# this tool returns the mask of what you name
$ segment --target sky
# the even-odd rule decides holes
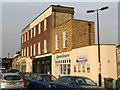
[[[97,45],[97,40],[96,21],[96,12],[90,14],[86,13],[87,10],[92,9],[98,9],[104,6],[108,6],[109,8],[108,10],[102,11],[99,12],[100,37],[100,43],[103,44],[114,44],[118,45],[118,2],[87,2],[89,1],[83,2],[79,2],[81,1],[75,2],[74,1],[68,2],[30,2],[31,0],[24,2],[15,2],[14,0],[11,2],[6,1],[8,0],[2,0],[2,1],[0,4],[0,13],[3,13],[1,14],[0,15],[0,39],[1,37],[0,44],[0,57],[8,57],[8,53],[10,53],[10,57],[12,57],[14,53],[15,53],[20,50],[21,46],[21,31],[33,20],[47,8],[51,5],[58,5],[70,7],[74,7],[75,15],[74,13],[74,18],[77,19],[90,21],[94,21],[95,23],[95,30],[96,38],[95,42]]]

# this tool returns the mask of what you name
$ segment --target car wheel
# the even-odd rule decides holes
[[[47,87],[45,86],[44,85],[42,90],[47,90]]]

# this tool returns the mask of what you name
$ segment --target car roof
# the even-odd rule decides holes
[[[75,78],[76,77],[83,78],[87,78],[89,77],[81,76],[71,76],[67,75],[69,76],[60,76],[63,77],[71,77]]]
[[[19,74],[15,73],[3,73],[3,76],[12,75],[18,75],[21,76]]]

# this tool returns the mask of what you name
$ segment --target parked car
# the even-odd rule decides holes
[[[52,83],[52,89],[57,90],[83,90],[81,89],[86,90],[94,90],[92,89],[96,90],[100,90],[104,88],[98,87],[96,83],[90,79],[86,77],[74,76],[64,76],[59,78],[55,81],[53,82]]]
[[[29,85],[29,87],[27,88],[32,89],[42,89],[40,88],[44,89],[48,88],[46,89],[51,88],[51,82],[55,81],[56,79],[57,78],[52,75],[48,74],[32,74]]]
[[[32,74],[31,73],[27,73],[23,76],[24,86],[27,87],[28,87],[30,79],[31,79]]]
[[[20,76],[19,74],[15,73],[6,73],[2,74],[0,79],[1,79],[0,85],[0,89],[2,90],[6,89],[4,90],[9,89],[13,89],[11,90],[16,89],[20,89],[20,90],[24,89],[23,80]]]
[[[1,73],[6,73],[7,69],[6,71],[6,68],[1,68],[1,72],[0,70]]]
[[[15,73],[20,71],[16,69],[8,69],[7,73]]]

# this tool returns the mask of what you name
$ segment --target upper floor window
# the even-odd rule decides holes
[[[31,39],[33,34],[33,29],[31,29]]]
[[[34,43],[34,55],[36,55],[36,45]]]
[[[23,44],[24,40],[24,35],[22,35],[22,40],[21,38]]]
[[[41,52],[41,46],[39,41],[38,43],[38,54],[42,53]]]
[[[34,28],[34,38],[36,35],[36,25]]]
[[[23,56],[23,48],[22,50],[22,58]]]
[[[27,33],[27,40],[29,40],[29,30]]]
[[[48,30],[47,29],[47,19],[44,19],[44,31]]]
[[[29,47],[27,47],[27,57],[29,57]]]
[[[30,56],[32,56],[32,46],[31,44]]]
[[[41,32],[41,23],[39,23],[38,26],[38,34],[42,33]]]
[[[47,42],[48,41],[44,40],[44,53],[47,53]]]
[[[26,42],[26,32],[24,35],[24,42]]]
[[[64,31],[63,34],[63,48],[67,48],[67,31]]]
[[[59,48],[59,34],[56,34],[56,50],[60,49]]]
[[[24,56],[26,56],[26,48],[24,48]]]

